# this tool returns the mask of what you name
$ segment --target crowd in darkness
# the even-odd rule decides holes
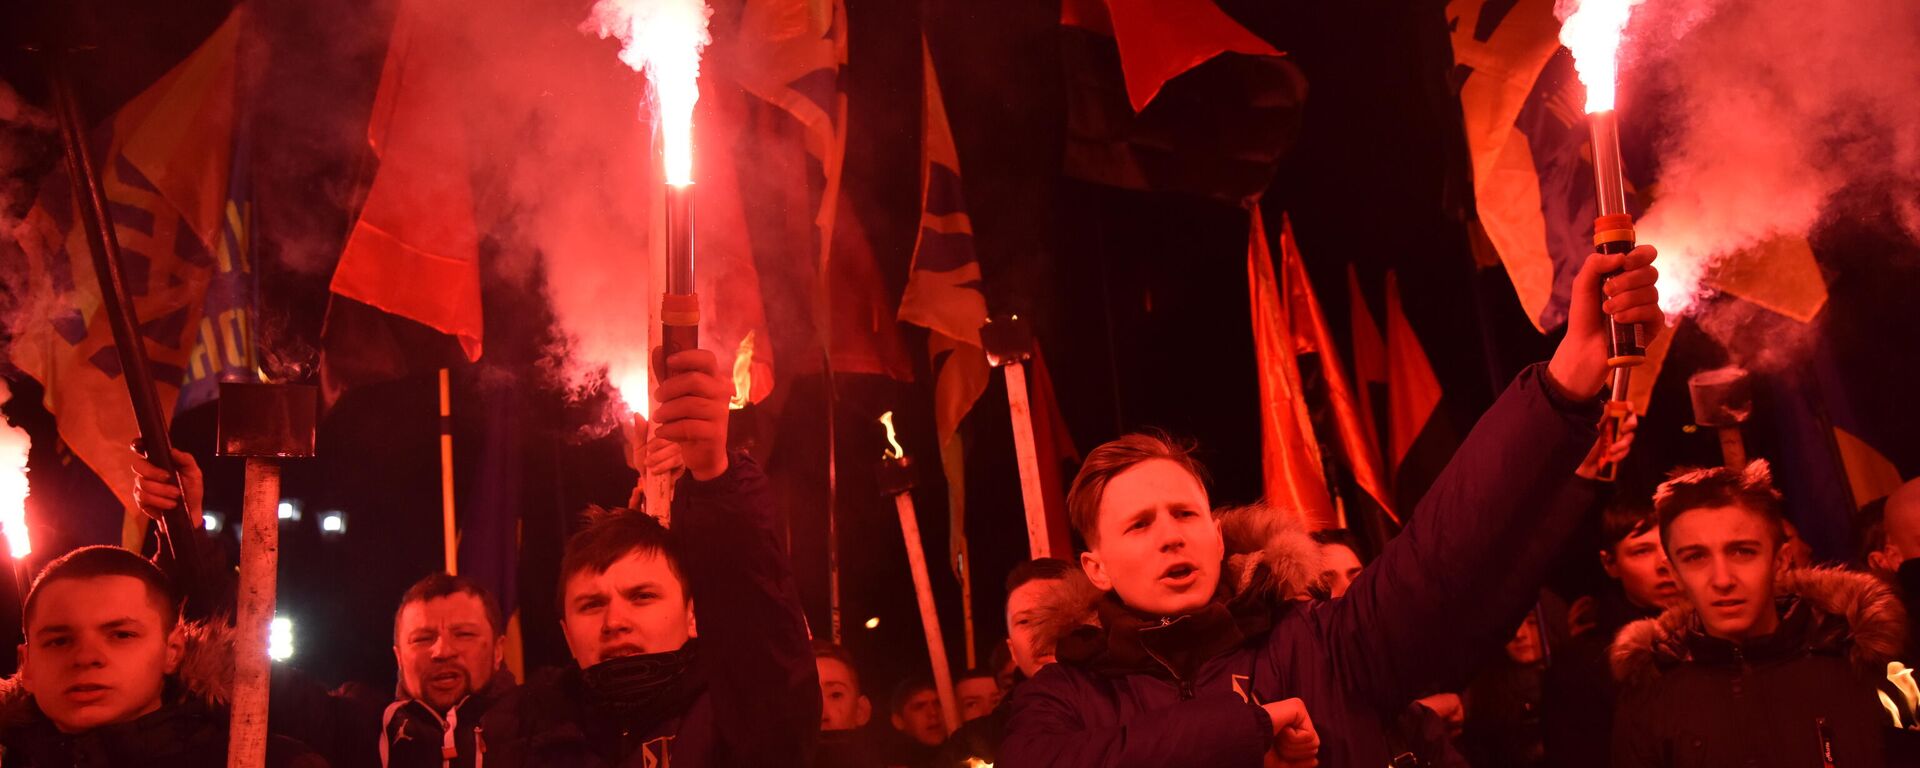
[[[1632,450],[1633,430],[1603,438],[1596,431],[1607,368],[1606,321],[1658,323],[1652,248],[1591,258],[1575,283],[1567,335],[1550,360],[1524,370],[1483,416],[1397,536],[1369,561],[1345,530],[1306,531],[1290,509],[1263,504],[1216,509],[1191,445],[1155,431],[1124,435],[1091,451],[1068,492],[1068,518],[1082,546],[1072,559],[1034,559],[1006,574],[1005,639],[988,666],[954,675],[954,723],[932,679],[912,679],[883,692],[863,688],[860,659],[808,633],[766,480],[749,456],[725,448],[729,389],[709,352],[683,352],[668,360],[648,472],[675,475],[670,528],[645,509],[594,509],[565,546],[556,591],[570,664],[516,678],[503,667],[505,625],[495,599],[471,580],[434,573],[398,597],[391,642],[401,680],[392,696],[329,690],[284,667],[273,674],[270,766],[491,768],[497,766],[767,766],[1091,768],[1097,766],[1884,766],[1908,762],[1920,691],[1905,670],[1909,624],[1902,598],[1920,596],[1920,480],[1890,496],[1851,566],[1817,564],[1786,519],[1767,464],[1679,469],[1647,499],[1610,494],[1596,473]],[[49,563],[24,600],[22,664],[0,695],[0,766],[209,766],[226,764],[232,679],[231,584],[176,584],[170,566],[115,547],[87,547]],[[200,512],[201,480],[190,456],[176,453],[177,475],[139,461],[134,495],[149,513]],[[1542,589],[1565,557],[1596,557],[1611,585],[1568,603]],[[1599,517],[1605,534],[1599,552],[1569,552],[1576,530]]]

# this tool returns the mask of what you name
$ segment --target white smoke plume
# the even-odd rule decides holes
[[[1761,3],[1720,0],[1647,0],[1629,25],[1623,65],[1628,82],[1654,83],[1667,129],[1657,142],[1661,166],[1654,202],[1639,223],[1640,239],[1662,248],[1662,305],[1672,316],[1687,312],[1707,289],[1702,283],[1726,257],[1779,236],[1805,236],[1843,188],[1878,184],[1897,191],[1920,183],[1920,14],[1911,0],[1770,0]],[[1910,202],[1902,214],[1908,231],[1920,233],[1920,220]]]

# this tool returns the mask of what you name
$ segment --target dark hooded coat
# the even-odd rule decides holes
[[[16,674],[0,683],[0,766],[7,768],[225,768],[227,761],[232,639],[230,626],[216,623],[188,623],[184,651],[178,672],[168,680],[160,709],[129,722],[97,728],[82,734],[63,734],[41,711]],[[266,758],[268,768],[326,768],[330,763],[301,742],[276,734],[269,742]]]
[[[1496,655],[1534,602],[1554,560],[1592,507],[1596,485],[1573,475],[1595,438],[1598,403],[1570,401],[1551,388],[1542,365],[1525,370],[1485,414],[1410,517],[1410,524],[1356,580],[1345,597],[1328,601],[1294,600],[1316,574],[1317,549],[1285,515],[1266,515],[1257,521],[1221,520],[1230,553],[1222,579],[1234,592],[1197,614],[1175,617],[1143,616],[1108,598],[1101,603],[1104,630],[1078,630],[1061,644],[1060,659],[1014,693],[1012,724],[1001,754],[1000,768],[1085,768],[1129,766],[1261,766],[1272,741],[1272,724],[1259,703],[1302,698],[1321,738],[1320,766],[1374,768],[1390,764],[1387,728],[1414,698],[1464,686],[1476,665]]]
[[[813,753],[820,722],[820,697],[816,669],[794,576],[774,527],[775,509],[765,476],[747,453],[735,452],[726,473],[705,483],[686,476],[675,487],[672,520],[688,591],[695,607],[700,638],[679,702],[666,716],[628,723],[593,705],[577,667],[533,673],[525,684],[494,705],[482,720],[480,736],[485,768],[704,768],[708,766],[773,766],[803,762]]]
[[[1776,633],[1740,644],[1707,636],[1691,606],[1675,607],[1657,618],[1638,621],[1622,630],[1612,648],[1613,670],[1621,686],[1613,746],[1613,764],[1621,768],[1716,766],[1885,766],[1884,742],[1892,720],[1878,702],[1876,685],[1904,645],[1906,614],[1890,588],[1870,575],[1827,569],[1791,571],[1776,586],[1782,618]]]

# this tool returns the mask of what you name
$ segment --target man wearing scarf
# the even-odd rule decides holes
[[[569,539],[558,576],[562,626],[575,666],[538,673],[488,710],[478,733],[483,768],[607,767],[683,768],[780,765],[812,754],[820,720],[818,683],[797,589],[773,528],[773,505],[765,476],[746,454],[725,451],[727,408],[733,387],[717,378],[712,353],[695,349],[668,358],[669,376],[660,387],[654,434],[676,444],[687,473],[674,486],[671,532],[648,515],[629,509],[589,509],[587,525]]]

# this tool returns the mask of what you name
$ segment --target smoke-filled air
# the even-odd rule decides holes
[[[1841,190],[1858,185],[1889,188],[1904,207],[1897,212],[1909,232],[1920,232],[1911,188],[1920,180],[1920,15],[1910,0],[1773,0],[1755,3],[1720,0],[1651,0],[1635,11],[1621,55],[1625,81],[1646,84],[1666,96],[1657,102],[1666,129],[1656,142],[1660,168],[1651,204],[1639,224],[1639,239],[1661,247],[1662,305],[1671,317],[1687,313],[1713,286],[1713,273],[1731,256],[1774,240],[1806,236]]]

